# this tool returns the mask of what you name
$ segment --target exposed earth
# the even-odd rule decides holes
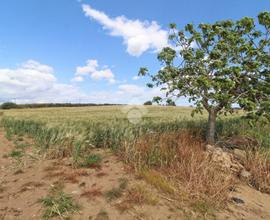
[[[59,160],[53,159],[47,159],[38,154],[37,150],[32,142],[26,138],[21,138],[21,142],[25,145],[25,153],[19,159],[15,157],[10,157],[11,153],[17,147],[13,140],[9,141],[5,136],[4,131],[0,129],[0,220],[17,220],[43,219],[44,208],[39,200],[47,196],[52,187],[61,184],[65,193],[71,196],[79,205],[80,209],[71,215],[69,219],[81,220],[94,219],[98,220],[107,219],[117,220],[142,219],[164,220],[165,219],[198,219],[197,214],[185,207],[180,207],[171,199],[159,192],[139,178],[125,165],[114,155],[108,150],[97,150],[103,157],[100,167],[84,168],[76,168],[72,167],[71,160],[67,158]],[[225,210],[218,211],[213,218],[218,219],[270,219],[270,195],[262,193],[246,185],[239,185],[231,194],[232,201]],[[128,193],[136,198],[136,194],[131,193],[134,187],[148,193],[152,198],[150,202],[129,204],[131,202],[127,198]],[[125,181],[128,185],[123,190],[122,195],[111,201],[105,196],[108,191],[118,187],[121,182]],[[52,219],[59,219],[59,217],[55,217]],[[204,219],[208,219],[207,215]]]

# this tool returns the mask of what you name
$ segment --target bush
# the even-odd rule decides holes
[[[143,104],[146,105],[152,105],[152,102],[151,101],[147,101]]]
[[[18,105],[16,103],[10,102],[5,102],[7,103],[3,103],[1,106],[2,109],[11,109],[18,108]]]

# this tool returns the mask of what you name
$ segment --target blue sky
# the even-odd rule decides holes
[[[80,0],[1,0],[0,5],[0,101],[14,100],[22,102],[93,102],[128,103],[134,101],[142,102],[148,100],[153,96],[159,94],[158,89],[150,90],[145,88],[146,79],[135,79],[140,66],[146,66],[154,72],[161,67],[156,58],[157,51],[167,44],[166,36],[169,23],[174,22],[181,28],[186,24],[191,22],[195,24],[211,22],[224,19],[238,19],[244,16],[255,17],[260,11],[270,11],[270,0],[168,0],[164,1],[144,0]],[[188,104],[186,100],[182,99],[178,103],[184,106]]]

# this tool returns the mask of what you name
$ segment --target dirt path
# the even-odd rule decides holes
[[[22,220],[41,219],[44,212],[44,208],[39,200],[47,195],[51,188],[59,184],[63,184],[63,191],[71,196],[80,205],[80,210],[71,216],[71,219],[78,220],[104,220],[109,219],[113,220],[146,219],[160,220],[169,219],[194,219],[183,212],[183,207],[176,207],[173,202],[166,199],[158,192],[141,180],[135,178],[124,165],[110,151],[100,150],[98,152],[103,158],[100,168],[84,168],[76,169],[72,168],[70,159],[56,160],[49,160],[42,158],[35,153],[35,148],[31,146],[25,150],[25,154],[19,159],[10,156],[15,149],[22,145],[14,144],[14,141],[8,141],[5,136],[3,131],[0,129],[0,165],[1,169],[0,178],[0,220]],[[229,205],[228,209],[217,214],[216,219],[270,219],[270,196],[259,192],[247,186],[241,186],[230,196],[242,199],[244,203],[237,204],[233,202]],[[143,203],[129,206],[129,200],[125,200],[127,193],[135,186],[139,186],[143,193],[149,192],[152,197],[155,197],[155,204]],[[123,180],[127,181],[128,187],[122,195],[112,201],[108,201],[105,193],[116,189]],[[136,198],[137,193],[130,195]]]
[[[170,205],[165,201],[159,201],[157,205],[153,206],[152,205],[136,206],[124,212],[120,211],[117,205],[122,203],[124,195],[122,197],[110,202],[105,198],[104,194],[113,188],[117,188],[120,180],[128,180],[128,185],[140,184],[152,190],[150,186],[145,186],[141,180],[137,180],[131,175],[127,171],[122,163],[113,155],[108,151],[100,150],[99,153],[104,158],[100,168],[87,168],[72,169],[70,159],[56,160],[47,160],[39,158],[34,159],[33,152],[29,150],[23,158],[23,163],[19,163],[6,156],[15,148],[13,143],[5,138],[3,131],[0,131],[0,153],[1,171],[0,178],[1,182],[0,195],[0,219],[9,220],[18,219],[22,220],[35,219],[42,219],[43,209],[41,204],[38,200],[46,196],[50,190],[51,187],[60,183],[64,183],[64,192],[72,196],[76,202],[80,205],[80,211],[74,214],[71,219],[81,220],[90,219],[115,219],[119,220],[136,219],[178,219],[182,215],[179,211],[171,210]],[[100,217],[100,213],[103,213],[103,218]]]

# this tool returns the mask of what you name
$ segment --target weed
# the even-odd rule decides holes
[[[71,214],[77,211],[79,208],[78,204],[77,204],[73,201],[72,197],[64,193],[62,190],[60,191],[56,188],[54,188],[49,195],[41,199],[40,200],[40,201],[45,209],[43,216],[44,219],[49,219],[53,217],[57,216],[63,219],[67,217]]]
[[[96,167],[100,167],[100,164],[102,160],[102,157],[98,154],[91,154],[89,155],[82,159],[84,160],[78,164],[82,167],[89,167],[93,168]]]
[[[212,217],[214,217],[214,210],[212,205],[207,203],[208,202],[202,201],[197,201],[195,202],[191,205],[192,209],[202,217],[204,218],[202,219],[208,219]]]
[[[145,205],[143,204],[152,205],[156,205],[158,201],[157,197],[151,192],[147,189],[145,185],[142,185],[138,184],[129,189],[128,189],[124,199],[119,203],[116,205],[119,211],[123,212],[131,208],[135,205]]]
[[[20,143],[16,141],[14,143],[16,148],[19,149],[24,150],[27,146],[28,148],[28,144],[24,143]]]
[[[140,172],[140,176],[141,176],[149,183],[159,189],[166,193],[173,194],[174,194],[175,190],[169,182],[169,181],[166,180],[165,177],[161,176],[158,172],[150,170],[144,170]]]
[[[270,193],[270,153],[269,151],[263,152],[255,152],[249,151],[247,155],[248,155],[246,160],[244,163],[245,168],[252,173],[251,178],[248,179],[249,183],[256,188],[256,189],[262,191],[260,192]]]
[[[9,156],[13,158],[18,160],[19,159],[24,156],[22,155],[24,154],[21,150],[12,150],[9,154]]]

